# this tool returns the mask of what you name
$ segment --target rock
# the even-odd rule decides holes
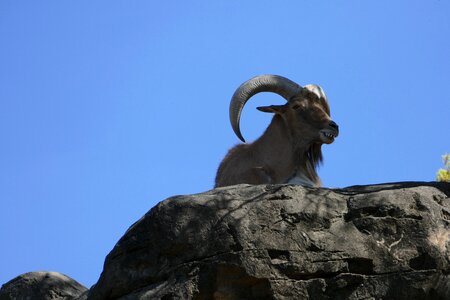
[[[450,183],[396,183],[367,186],[358,186],[341,189],[311,188],[289,185],[241,185],[216,189],[202,194],[174,197],[160,203],[129,228],[106,258],[104,269],[98,282],[89,292],[88,299],[219,299],[450,299]]]
[[[65,275],[55,272],[29,272],[21,275],[4,284],[0,290],[0,300],[37,300],[74,299],[80,300],[87,297],[87,288],[81,285],[81,284]]]

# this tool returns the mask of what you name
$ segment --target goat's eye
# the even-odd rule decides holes
[[[319,107],[315,106],[316,107],[311,108],[309,112],[309,116],[310,120],[314,121],[315,122],[321,122],[322,120],[327,118],[327,114],[321,109]]]
[[[300,107],[300,105],[296,104],[292,107],[294,110],[298,110]]]

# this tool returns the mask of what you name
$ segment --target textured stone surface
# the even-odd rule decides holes
[[[342,299],[450,299],[450,185],[442,183],[399,183],[369,186],[357,186],[344,189],[320,189],[286,185],[235,186],[217,189],[203,194],[173,197],[158,204],[129,229],[106,258],[103,272],[97,284],[90,291],[87,299]]]
[[[0,290],[0,300],[36,300],[77,299],[81,300],[86,298],[88,290],[79,283],[65,275],[55,272],[32,272],[23,274],[4,284]]]

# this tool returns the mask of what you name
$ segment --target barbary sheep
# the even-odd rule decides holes
[[[321,144],[331,144],[340,132],[338,126],[330,117],[330,109],[324,92],[319,85],[309,85],[302,87],[285,77],[274,75],[260,75],[245,82],[236,90],[231,100],[229,114],[232,127],[236,135],[245,143],[239,124],[241,112],[247,101],[256,94],[262,92],[273,92],[283,97],[287,102],[286,104],[257,107],[260,111],[274,114],[271,122],[264,134],[252,143],[235,145],[227,154],[219,166],[215,181],[215,187],[220,187],[243,183],[252,184],[268,184],[289,183],[310,186],[320,186],[321,182],[316,169],[322,158]]]

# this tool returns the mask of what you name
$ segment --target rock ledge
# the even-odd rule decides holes
[[[161,202],[130,227],[106,258],[100,280],[89,290],[88,299],[327,299],[450,299],[450,183],[405,182],[365,186],[357,186],[341,189],[309,188],[290,185],[241,185],[216,189],[202,194],[173,197]],[[86,294],[65,299],[86,298]]]

